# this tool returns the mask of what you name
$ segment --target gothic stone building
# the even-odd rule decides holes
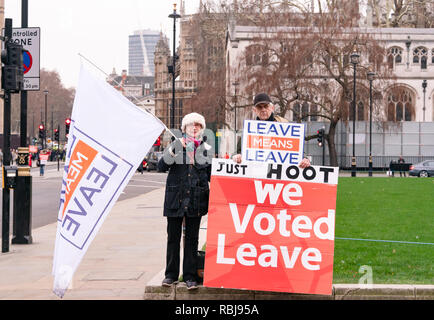
[[[402,155],[412,158],[413,163],[425,157],[434,157],[434,29],[424,28],[360,28],[359,32],[365,32],[370,34],[386,48],[385,62],[395,75],[395,80],[382,88],[376,88],[382,92],[383,115],[376,121],[393,122],[393,126],[386,130],[380,129],[378,125],[374,124],[373,145],[373,154],[382,157],[377,166],[385,166],[391,159]],[[250,47],[258,44],[257,39],[263,37],[263,30],[258,27],[233,25],[228,28],[226,48],[226,58],[228,70],[238,70],[239,64],[244,58]],[[356,155],[363,157],[368,156],[369,116],[368,111],[370,106],[364,101],[357,101],[356,120]],[[340,165],[346,167],[352,149],[351,128],[347,123],[340,123],[337,133],[337,148],[338,154],[341,158]],[[252,98],[251,94],[243,93],[243,89],[246,85],[235,72],[227,72],[226,84],[228,96],[232,96],[235,89],[230,84],[237,83],[237,88],[240,96]],[[296,101],[285,116],[289,121],[298,121],[303,113],[309,113],[314,106],[306,103]],[[307,134],[314,134],[318,128],[329,125],[318,117],[302,117],[307,126]],[[253,116],[251,108],[237,110],[237,127],[241,128],[243,120]],[[316,146],[316,139],[305,143],[308,154],[319,156],[322,150]],[[225,121],[234,125],[235,118],[233,113],[227,112]],[[239,101],[240,104],[248,104],[252,101]],[[401,94],[394,94],[396,88],[400,89]],[[229,144],[226,148],[232,148]]]

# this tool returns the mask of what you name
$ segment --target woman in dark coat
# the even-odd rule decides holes
[[[180,256],[180,245],[183,219],[185,218],[185,239],[183,263],[183,277],[188,289],[197,289],[197,256],[199,232],[201,217],[208,213],[209,185],[211,170],[211,147],[200,138],[205,128],[205,119],[198,113],[189,113],[182,119],[182,127],[183,137],[174,141],[166,150],[158,165],[159,170],[165,171],[169,170],[166,185],[164,205],[164,214],[167,218],[167,232],[168,236],[167,245],[165,278],[162,286],[170,286],[176,282],[179,276]]]

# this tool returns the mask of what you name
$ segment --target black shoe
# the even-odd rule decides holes
[[[165,278],[162,283],[162,286],[170,287],[174,284],[177,284],[178,282],[179,281],[169,278]]]
[[[190,290],[196,289],[198,288],[197,283],[196,281],[192,280],[187,280],[185,281],[186,283],[187,289]]]

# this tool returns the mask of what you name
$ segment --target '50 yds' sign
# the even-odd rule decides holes
[[[331,294],[333,267],[335,214],[338,168],[312,166],[304,169],[289,165],[281,165],[254,162],[238,165],[231,160],[213,159],[208,223],[204,281],[205,286],[288,292],[323,294]]]

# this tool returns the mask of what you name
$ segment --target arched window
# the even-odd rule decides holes
[[[395,109],[394,105],[395,106],[393,102],[389,101],[388,107],[387,118],[388,121],[394,121],[395,119]]]
[[[390,69],[394,69],[395,65],[401,63],[402,63],[402,48],[398,47],[392,47],[388,49],[387,54],[387,60],[388,66]]]
[[[307,121],[307,119],[309,111],[309,104],[306,102],[305,101],[302,105],[302,120]]]
[[[311,112],[310,121],[318,121],[318,117],[317,114],[318,110],[318,106],[316,105],[311,105],[311,110],[310,110]]]
[[[425,69],[427,68],[428,52],[427,48],[423,47],[418,47],[413,50],[413,64],[419,64],[421,65],[421,69]]]
[[[421,69],[427,69],[427,56],[422,56],[421,59]]]
[[[350,63],[349,55],[347,54],[346,53],[343,57],[343,64],[344,66]]]
[[[407,89],[403,87],[399,87],[391,90],[388,95],[387,121],[410,121],[414,120],[414,98],[411,92]]]
[[[404,110],[405,114],[404,115],[404,121],[411,121],[412,119],[411,114],[412,106],[411,108],[411,103],[407,102],[406,104],[405,102]]]
[[[248,66],[252,66],[259,65],[266,66],[268,63],[268,53],[267,49],[263,46],[259,45],[252,45],[248,47],[247,46],[245,53],[246,65]]]
[[[395,113],[396,121],[402,121],[403,119],[403,103],[399,101],[396,105],[396,111]]]
[[[356,117],[356,121],[361,121],[365,120],[365,110],[363,100],[362,102],[361,100],[356,103],[356,108],[355,113]],[[353,102],[351,101],[349,102],[349,106],[348,113],[349,117],[348,117],[350,121],[353,121],[354,118],[353,113]]]
[[[294,104],[293,108],[292,112],[293,110],[293,121],[296,122],[300,121],[300,105],[298,102]]]
[[[365,120],[364,117],[364,105],[362,101],[359,101],[357,107],[357,119],[358,121],[362,121]]]
[[[314,104],[311,104],[307,102],[297,102],[293,105],[292,110],[292,120],[295,122],[303,121],[304,122],[314,121],[318,121],[318,115],[317,117],[318,110],[318,106]]]

